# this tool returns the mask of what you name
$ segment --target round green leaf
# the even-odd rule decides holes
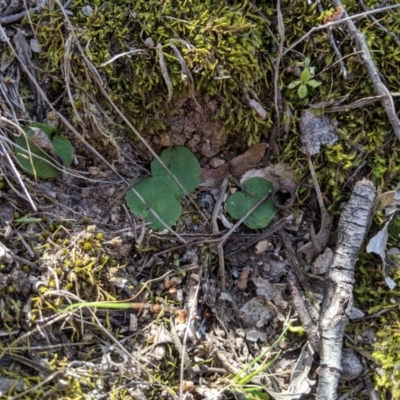
[[[305,96],[306,98],[308,93],[307,86],[305,84],[301,84],[300,86],[299,84],[298,91],[298,97],[301,99],[305,98]]]
[[[55,154],[60,157],[64,166],[68,168],[71,164],[73,159],[74,151],[73,147],[69,139],[65,136],[59,135],[55,135],[52,140],[52,144],[54,149]]]
[[[164,225],[157,219],[154,213],[156,213],[163,222],[169,227],[175,224],[181,213],[182,209],[179,200],[179,189],[177,185],[172,182],[165,179],[165,177],[148,177],[134,187],[135,191],[142,197],[146,204],[137,196],[133,190],[129,190],[126,195],[126,201],[131,212],[136,215],[141,216],[149,223],[151,228],[158,231],[162,231],[166,229]]]
[[[188,148],[181,146],[165,149],[162,153],[160,157],[166,166],[179,181],[185,190],[185,192],[179,187],[181,197],[190,193],[199,185],[200,172],[201,168],[199,163],[191,151]],[[162,177],[171,182],[175,182],[174,178],[171,175],[155,158],[151,163],[151,169],[152,175]]]
[[[54,162],[53,158],[46,153],[29,138],[27,144],[27,139],[23,134],[16,139],[16,145],[20,146],[20,148],[15,147],[16,156],[23,170],[31,175],[35,176],[42,179],[49,179],[60,175],[61,171],[50,164]],[[41,156],[41,159],[37,158]],[[28,142],[29,144],[29,150],[28,147]]]
[[[250,178],[243,183],[244,191],[238,191],[228,197],[226,204],[226,208],[231,217],[237,220],[241,219],[258,201],[270,191],[272,192],[274,186],[268,181],[261,178]],[[258,206],[244,221],[245,225],[252,229],[261,229],[267,227],[278,212],[278,209],[273,204],[271,195],[267,200]]]

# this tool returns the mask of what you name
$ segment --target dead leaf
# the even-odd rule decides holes
[[[187,314],[185,310],[176,310],[175,312],[176,324],[184,324],[186,322],[187,318]]]
[[[194,392],[195,390],[195,385],[193,381],[183,381],[182,384],[183,392]]]
[[[251,269],[249,266],[247,266],[243,268],[243,269],[238,280],[237,287],[240,291],[242,291],[246,290],[248,281],[248,279]]]
[[[271,182],[275,188],[278,187],[285,187],[294,191],[296,191],[297,185],[295,182],[295,175],[294,171],[290,165],[286,164],[275,164],[267,167],[263,169],[252,169],[248,171],[243,175],[241,179],[241,183],[251,178],[256,177],[260,177]]]
[[[397,191],[389,191],[381,194],[377,197],[376,201],[379,202],[379,208],[377,209],[381,210],[385,209],[393,204],[395,205],[399,203],[399,190],[395,190]]]
[[[221,187],[224,179],[229,172],[229,167],[231,166],[227,163],[215,169],[208,169],[202,168],[201,170],[199,186],[208,187],[217,189]]]
[[[323,253],[319,255],[313,263],[311,267],[311,272],[316,275],[322,275],[327,273],[328,272],[333,260],[334,254],[332,250],[328,247],[327,247]]]
[[[230,161],[230,167],[231,174],[235,177],[240,178],[246,172],[250,169],[256,167],[260,163],[264,156],[266,148],[269,146],[265,143],[261,143],[253,146],[244,153],[236,157]]]
[[[45,150],[47,150],[51,152],[51,154],[54,154],[54,149],[51,141],[47,134],[39,128],[35,127],[30,127],[30,128],[34,133],[34,134],[33,138],[31,138],[36,145],[41,148]]]
[[[236,157],[229,162],[215,169],[202,169],[201,172],[199,186],[214,188],[220,188],[224,179],[229,172],[235,177],[239,178],[251,168],[253,168],[260,163],[264,156],[268,144],[264,143],[261,143],[253,146],[244,153]]]
[[[268,240],[262,240],[258,242],[255,247],[255,252],[256,254],[260,254],[265,252],[270,249],[271,249],[272,245],[270,241]]]
[[[242,320],[244,327],[248,328],[255,327],[260,329],[268,323],[275,315],[275,311],[265,300],[262,296],[256,296],[251,299],[240,308],[240,316]]]

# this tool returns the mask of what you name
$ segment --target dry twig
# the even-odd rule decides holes
[[[284,25],[283,18],[280,6],[280,0],[277,0],[277,10],[278,30],[280,38],[277,57],[275,61],[274,70],[274,107],[276,116],[276,120],[270,137],[269,143],[269,147],[268,152],[272,151],[274,147],[274,143],[276,139],[280,133],[281,119],[282,107],[282,103],[281,92],[279,86],[279,69],[280,65],[283,55],[283,50],[285,39],[285,29]]]
[[[341,356],[344,330],[348,320],[348,314],[352,306],[352,293],[354,281],[355,264],[357,260],[358,254],[368,230],[375,199],[375,189],[372,183],[366,180],[362,180],[356,184],[351,197],[344,209],[338,225],[338,244],[336,248],[331,268],[327,278],[322,306],[320,325],[321,347],[321,357],[319,373],[319,382],[317,392],[317,399],[331,400],[336,398],[337,387],[341,372]]]
[[[311,261],[317,255],[323,252],[328,242],[331,228],[332,224],[332,219],[327,211],[323,201],[322,195],[318,181],[311,159],[308,149],[305,150],[307,156],[310,172],[313,180],[319,206],[321,214],[321,224],[319,232],[315,236],[313,225],[310,226],[311,238],[312,240],[308,243],[300,248],[297,252],[298,254],[302,253],[305,254],[307,261]]]

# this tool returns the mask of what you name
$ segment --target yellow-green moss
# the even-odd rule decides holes
[[[258,95],[265,108],[271,108],[270,88],[274,40],[269,29],[270,21],[261,17],[247,1],[234,2],[194,1],[183,2],[168,0],[161,3],[155,0],[135,2],[134,7],[130,1],[112,0],[108,2],[95,1],[91,3],[93,10],[89,16],[84,15],[82,8],[87,3],[75,0],[71,6],[72,12],[69,17],[86,56],[101,72],[108,94],[122,111],[145,136],[167,132],[168,128],[164,121],[166,115],[172,115],[177,110],[166,104],[167,88],[160,69],[159,58],[154,47],[146,47],[145,40],[150,37],[156,45],[160,43],[176,99],[190,93],[187,76],[183,76],[182,68],[170,44],[175,45],[192,74],[196,91],[200,96],[217,96],[222,105],[215,118],[223,121],[225,130],[243,142],[259,142],[262,127],[271,127],[271,115],[263,122],[246,103],[245,97],[251,89]],[[71,39],[70,30],[60,11],[55,7],[39,14],[34,21],[35,31],[42,49],[40,66],[51,73],[53,89],[56,93],[64,84],[58,73],[63,67],[67,41]],[[97,99],[106,113],[111,113],[111,109],[100,95],[100,91],[87,80],[87,69],[73,43],[68,61],[76,82],[71,82],[75,95],[75,107],[84,117],[88,110],[87,106],[88,92]],[[100,66],[112,57],[135,48],[147,53],[138,55],[124,56],[105,66]],[[263,12],[268,16],[274,15],[274,9],[264,8]]]
[[[371,353],[374,358],[378,363],[379,367],[373,375],[373,379],[377,387],[381,390],[383,398],[387,395],[391,394],[392,398],[397,398],[400,396],[399,375],[398,366],[400,362],[399,350],[400,348],[400,309],[399,305],[400,295],[400,274],[395,266],[389,268],[389,275],[398,285],[392,291],[388,288],[383,278],[381,267],[374,256],[361,253],[356,272],[356,284],[354,292],[355,303],[370,315],[380,312],[385,312],[380,316],[375,318],[372,328],[376,334],[376,339],[374,343],[364,349]],[[349,329],[355,332],[361,332],[366,330],[370,325],[370,319],[355,325],[350,324]]]

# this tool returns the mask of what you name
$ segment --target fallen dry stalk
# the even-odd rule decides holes
[[[373,209],[376,192],[374,186],[370,181],[363,179],[356,184],[350,199],[344,209],[338,225],[338,244],[335,250],[334,258],[326,282],[324,299],[322,305],[319,331],[321,339],[321,356],[319,373],[319,380],[316,398],[322,400],[336,399],[337,388],[342,369],[341,365],[343,338],[344,331],[348,321],[348,314],[352,306],[352,295],[354,280],[355,265],[357,260],[358,254],[368,230]]]

